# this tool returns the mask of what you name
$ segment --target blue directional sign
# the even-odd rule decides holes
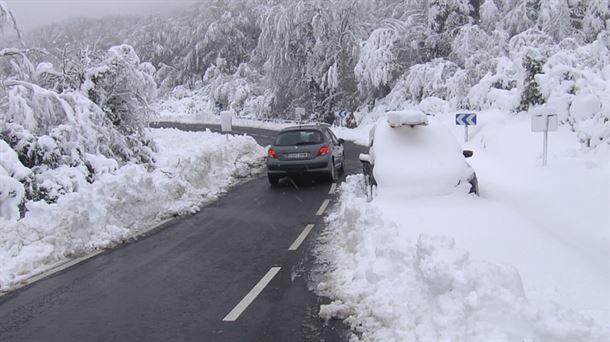
[[[456,125],[463,125],[468,126],[477,124],[477,115],[473,113],[458,113],[460,114],[456,114],[456,120],[455,118]]]
[[[351,112],[343,111],[339,111],[335,114],[341,118],[343,118],[347,117],[347,115]]]

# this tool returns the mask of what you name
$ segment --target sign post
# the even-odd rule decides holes
[[[477,124],[477,115],[473,113],[459,113],[457,114],[456,115],[456,120],[455,118],[456,125],[463,125],[465,128],[464,142],[468,142],[469,139],[468,128],[470,125],[474,125],[473,126]]]
[[[232,112],[228,111],[223,111],[220,113],[221,119],[221,132],[224,133],[228,133],[232,132]],[[228,134],[227,136],[227,141],[228,139]]]
[[[299,107],[297,107],[294,109],[295,113],[295,117],[296,121],[301,122],[303,119],[306,113],[306,112],[305,108]]]
[[[558,128],[558,118],[557,114],[532,114],[532,132],[543,132],[543,159],[542,164],[544,168],[547,164],[548,138],[548,131],[556,131]]]
[[[341,127],[343,126],[343,122],[348,115],[351,113],[347,111],[338,111],[334,114],[339,118],[339,126]]]

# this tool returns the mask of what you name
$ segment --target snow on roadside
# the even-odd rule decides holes
[[[160,150],[156,153],[157,167],[152,170],[143,165],[128,165],[102,175],[93,183],[82,182],[77,191],[59,197],[57,203],[27,202],[28,211],[23,219],[16,221],[0,220],[0,290],[6,292],[28,278],[62,261],[115,245],[150,228],[164,219],[177,215],[197,212],[203,203],[214,199],[240,178],[247,177],[261,166],[266,151],[249,136],[225,136],[210,132],[184,132],[172,129],[156,129],[151,132]],[[60,171],[57,178],[66,177],[70,170]]]
[[[415,201],[398,201],[394,198],[377,198],[369,204],[364,196],[362,175],[349,176],[342,186],[338,208],[328,217],[328,226],[321,239],[320,262],[331,266],[318,275],[318,292],[333,299],[332,303],[321,307],[320,316],[326,319],[334,317],[345,319],[356,333],[353,340],[372,341],[428,341],[437,340],[498,341],[518,340],[547,341],[604,341],[608,339],[608,327],[577,311],[556,303],[540,299],[526,291],[528,279],[522,279],[518,269],[507,262],[488,262],[481,250],[471,255],[460,241],[478,241],[479,245],[486,246],[485,236],[477,236],[488,229],[487,235],[515,228],[521,231],[534,228],[523,219],[493,202],[476,198],[458,191],[454,194]],[[557,242],[549,241],[542,233],[532,244],[538,243],[542,254],[556,249],[565,252]],[[484,217],[474,221],[457,214],[472,204],[480,209]],[[516,236],[512,241],[506,241],[506,246],[520,242]],[[566,260],[574,256],[567,254]]]
[[[373,202],[367,203],[356,178],[351,178],[343,189],[338,209],[330,218],[321,262],[331,265],[331,271],[319,288],[320,293],[335,299],[332,305],[322,307],[321,316],[345,318],[364,341],[441,340],[522,340],[607,341],[610,337],[610,216],[610,148],[603,144],[591,149],[580,144],[575,133],[564,126],[549,134],[549,166],[541,168],[542,135],[530,131],[529,113],[511,114],[496,109],[478,112],[479,124],[470,130],[470,141],[462,146],[474,151],[474,157],[468,160],[477,173],[481,194],[480,199],[458,192],[444,196],[409,199],[392,197],[380,190]],[[371,119],[359,129],[340,131],[339,135],[366,145]],[[463,137],[463,127],[455,126],[453,112],[437,112],[436,117],[448,127],[459,142]],[[493,290],[476,287],[484,283]],[[430,269],[438,274],[430,278]]]

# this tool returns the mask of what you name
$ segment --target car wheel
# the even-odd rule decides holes
[[[334,159],[332,160],[331,161],[331,170],[329,174],[329,180],[330,182],[334,182],[338,179],[337,172],[335,165]]]
[[[268,179],[269,183],[273,186],[277,186],[279,182],[279,177],[274,175],[268,175]]]
[[[475,195],[479,196],[479,191],[478,180],[476,174],[473,177],[469,182],[471,186],[469,193],[474,193]]]

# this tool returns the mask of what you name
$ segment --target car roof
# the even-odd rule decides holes
[[[290,131],[307,130],[321,130],[325,128],[327,128],[330,126],[323,124],[307,124],[305,125],[293,126],[282,129],[281,133],[282,132]]]

